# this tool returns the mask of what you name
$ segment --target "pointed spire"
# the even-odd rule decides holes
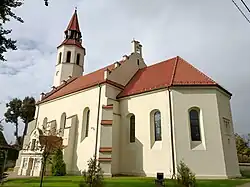
[[[77,12],[77,8],[76,6],[75,11],[72,17],[66,30],[66,31],[69,30],[73,30],[79,32],[80,32],[80,29],[78,19]]]
[[[83,48],[82,45],[82,35],[81,33],[79,24],[78,19],[77,13],[77,9],[76,7],[73,15],[70,21],[66,30],[64,31],[65,35],[65,39],[58,47],[62,46],[63,45],[75,45],[81,48]]]

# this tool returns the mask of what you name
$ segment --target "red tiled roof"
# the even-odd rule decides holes
[[[104,73],[106,69],[112,70],[114,68],[114,64],[112,64],[104,68],[100,69],[96,71],[83,76],[81,76],[77,78],[72,78],[66,82],[66,83],[59,86],[50,92],[45,95],[42,100],[37,103],[37,104],[41,103],[58,98],[66,95],[69,94],[85,89],[95,86],[99,84],[106,83],[111,84],[122,89],[125,87],[109,80],[105,80],[104,77]]]
[[[78,19],[77,12],[76,10],[72,17],[66,30],[74,30],[80,32],[80,29]]]
[[[179,57],[175,57],[166,61],[161,62],[148,67],[146,67],[138,71],[135,75],[125,87],[125,88],[118,96],[118,98],[137,94],[158,89],[173,86],[217,86],[221,88],[229,94],[232,95],[220,86],[215,82],[183,59]]]
[[[116,98],[120,98],[141,93],[172,86],[216,86],[220,88],[230,95],[230,93],[204,74],[195,68],[190,64],[178,56],[174,58],[170,59],[141,69],[136,73],[125,87],[114,82],[109,80],[104,80],[104,73],[106,69],[112,70],[114,68],[114,64],[108,66],[86,75],[76,78],[72,78],[65,83],[59,86],[55,89],[45,95],[42,100],[38,102],[38,104],[64,96],[72,93],[105,83],[111,84],[124,90]],[[123,64],[123,61],[119,62]]]
[[[79,48],[83,48],[81,43],[73,39],[66,39],[56,48],[58,48],[63,45],[75,45],[79,47]]]

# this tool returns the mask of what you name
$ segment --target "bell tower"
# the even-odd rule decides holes
[[[70,77],[77,77],[82,76],[82,74],[84,70],[84,58],[86,54],[85,48],[82,45],[82,37],[79,25],[77,13],[76,9],[70,21],[66,30],[64,31],[65,37],[64,41],[57,47],[58,52],[57,56],[56,69],[54,77],[54,81],[53,86],[59,86],[63,81],[68,79]]]

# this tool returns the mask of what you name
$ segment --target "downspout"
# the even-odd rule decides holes
[[[36,119],[35,130],[37,128],[38,122],[39,109],[40,107],[39,108],[40,105],[38,103],[37,107],[38,105],[37,110],[37,114]]]
[[[175,177],[176,173],[176,168],[175,159],[174,144],[174,138],[173,133],[174,135],[173,128],[173,120],[172,107],[171,92],[169,88],[168,87],[169,103],[170,121],[170,129],[171,143],[172,159],[173,174],[171,178],[172,180]]]
[[[94,160],[96,160],[97,152],[98,137],[99,127],[99,122],[100,108],[101,94],[101,84],[98,84],[99,88],[99,92],[98,105],[97,117],[96,132],[96,138],[95,147]]]

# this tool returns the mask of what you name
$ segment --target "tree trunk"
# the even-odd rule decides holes
[[[20,143],[18,135],[18,123],[16,123],[15,126],[15,134],[16,140],[18,145],[20,145]]]
[[[44,175],[46,163],[47,158],[46,155],[43,159],[42,168],[42,172],[40,180],[40,187],[42,187]]]

